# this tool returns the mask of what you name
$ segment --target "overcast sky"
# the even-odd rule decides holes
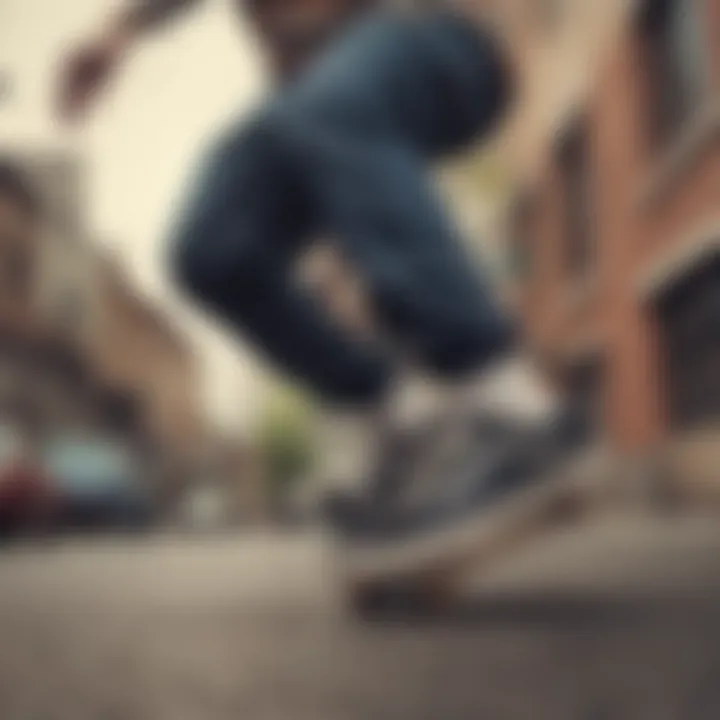
[[[254,363],[226,336],[185,315],[168,292],[159,260],[163,233],[187,176],[202,147],[223,124],[247,112],[263,92],[263,76],[254,42],[230,12],[228,0],[207,0],[202,9],[152,40],[130,60],[125,73],[84,130],[72,136],[54,125],[50,109],[50,89],[56,61],[71,40],[98,28],[114,3],[108,0],[0,0],[0,72],[8,72],[13,82],[12,97],[0,106],[0,142],[21,140],[25,143],[78,147],[88,159],[92,194],[89,208],[91,229],[101,241],[117,248],[145,288],[183,318],[201,348],[206,364],[205,399],[212,416],[224,424],[247,424],[258,402]]]

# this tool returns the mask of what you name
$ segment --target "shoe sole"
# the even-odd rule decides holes
[[[385,544],[354,541],[345,537],[336,537],[338,567],[342,582],[355,606],[368,594],[377,595],[385,588],[396,592],[400,589],[438,601],[446,599],[461,582],[466,568],[476,568],[527,540],[542,530],[556,525],[565,518],[578,518],[591,504],[591,489],[597,476],[598,455],[586,452],[563,462],[554,469],[538,477],[537,481],[501,500],[490,510],[485,508],[467,516],[454,527],[424,534],[420,537]]]

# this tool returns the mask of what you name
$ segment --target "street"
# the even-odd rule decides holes
[[[11,720],[463,720],[471,718],[549,720],[691,720],[717,717],[720,706],[720,627],[712,606],[720,570],[720,534],[712,520],[693,520],[671,525],[634,521],[551,538],[501,567],[479,574],[458,611],[438,617],[364,623],[345,613],[328,564],[327,546],[316,536],[269,535],[193,538],[101,539],[3,550],[0,559],[0,719]]]

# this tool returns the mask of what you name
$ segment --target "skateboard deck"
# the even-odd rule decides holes
[[[386,545],[366,543],[336,534],[334,538],[334,557],[336,570],[347,604],[360,615],[367,617],[387,613],[435,610],[452,603],[459,595],[468,576],[490,563],[499,561],[524,545],[564,524],[582,519],[596,506],[598,478],[602,473],[602,457],[597,453],[585,452],[564,463],[550,475],[539,478],[526,488],[513,493],[490,508],[464,518],[457,526],[426,537]]]

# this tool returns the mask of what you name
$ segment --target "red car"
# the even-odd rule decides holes
[[[57,506],[55,493],[51,484],[39,464],[32,459],[21,443],[8,442],[0,442],[0,460],[0,537],[11,537],[21,534],[41,531],[47,528],[51,522]]]

